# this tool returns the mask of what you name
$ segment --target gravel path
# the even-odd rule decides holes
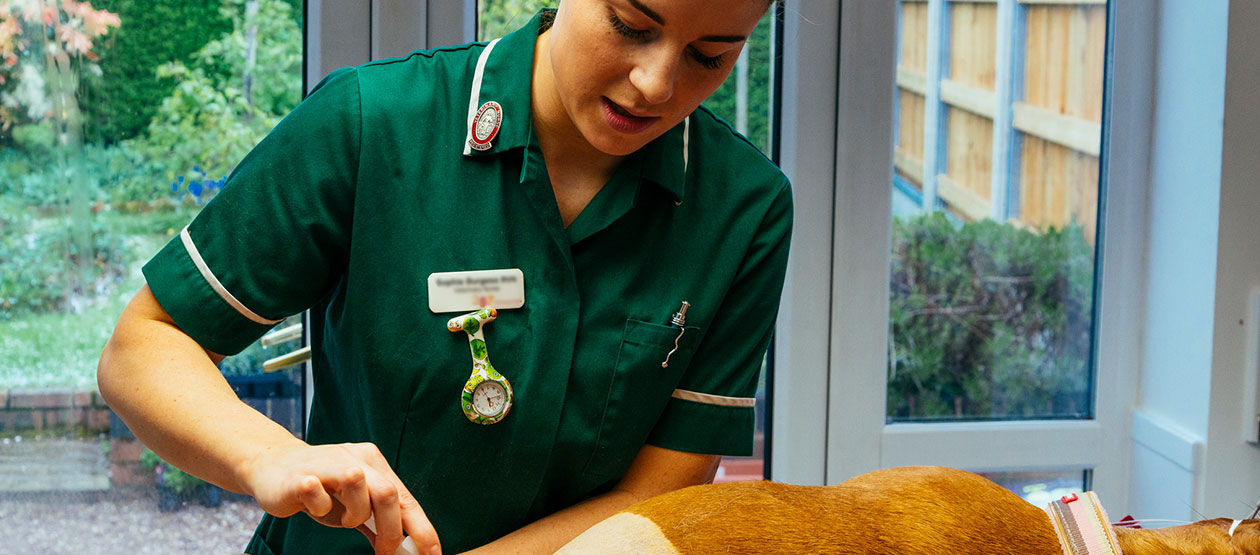
[[[72,555],[101,554],[105,555],[160,554],[235,555],[241,553],[263,512],[251,501],[224,502],[219,508],[206,508],[193,504],[173,513],[159,513],[154,489],[141,489],[82,494],[5,494],[0,497],[0,553],[43,555],[67,554]]]

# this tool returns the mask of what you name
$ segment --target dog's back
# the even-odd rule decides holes
[[[596,525],[562,549],[559,553],[775,553],[896,554],[906,555],[993,554],[1061,555],[1060,544],[1047,524],[1044,512],[990,481],[969,472],[936,467],[904,467],[868,473],[837,485],[819,488],[768,482],[743,482],[688,488],[649,499]]]
[[[564,554],[670,554],[751,553],[914,555],[977,554],[1062,555],[1062,549],[1045,512],[983,477],[963,471],[938,467],[902,467],[871,472],[828,487],[797,486],[771,482],[743,482],[687,488],[640,502],[592,527],[558,552]],[[1115,529],[1124,555],[1260,555],[1260,520],[1212,519],[1170,528],[1151,530]]]

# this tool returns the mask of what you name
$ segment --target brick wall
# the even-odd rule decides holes
[[[0,434],[15,435],[45,432],[83,434],[91,435],[108,433],[110,440],[109,466],[112,486],[152,486],[153,474],[140,466],[139,459],[144,447],[108,407],[97,392],[65,389],[38,389],[8,390],[0,389]],[[292,390],[235,387],[245,402],[300,437],[301,431],[301,403]],[[286,394],[294,396],[276,396]]]
[[[67,389],[35,389],[31,390],[0,390],[0,433],[35,432],[72,429],[77,431],[104,432],[109,428],[109,408],[95,391],[75,391]]]

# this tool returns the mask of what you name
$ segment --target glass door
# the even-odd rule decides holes
[[[215,195],[234,166],[302,97],[303,11],[302,0],[171,1],[146,4],[113,0],[22,0],[0,3],[0,497],[0,533],[7,551],[26,553],[240,552],[262,513],[251,500],[231,496],[169,466],[143,447],[105,406],[96,390],[95,365],[123,307],[145,282],[139,268]],[[246,401],[300,435],[302,422],[297,371],[263,372],[262,363],[294,347],[256,345],[222,363],[221,370]]]
[[[1102,183],[1100,179],[1108,7],[1105,1],[899,1],[893,162],[889,330],[884,464],[920,461],[958,462],[989,477],[1031,500],[1088,488],[1097,454],[1080,458],[1047,456],[1059,442],[1087,444],[1097,442],[1096,309],[1098,305]],[[975,457],[954,456],[973,449]]]

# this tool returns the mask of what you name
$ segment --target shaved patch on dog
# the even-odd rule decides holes
[[[583,555],[587,554],[600,555],[678,555],[679,552],[654,522],[648,518],[630,512],[622,512],[602,521],[586,531],[557,551],[557,555]]]

